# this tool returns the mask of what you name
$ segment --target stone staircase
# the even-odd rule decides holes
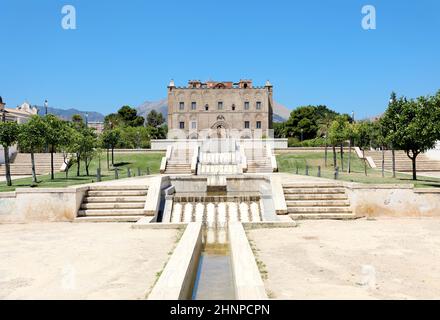
[[[440,171],[440,161],[432,160],[428,158],[425,154],[420,154],[417,158],[416,164],[418,172],[429,171]],[[405,172],[412,172],[412,161],[408,157],[404,151],[395,151],[396,171]],[[365,156],[368,156],[372,158],[377,168],[380,169],[382,166],[382,151],[365,151]],[[385,150],[385,170],[392,170],[392,154],[391,150]]]
[[[10,165],[12,175],[32,175],[31,155],[28,153],[17,153],[13,161]],[[48,174],[51,170],[50,153],[36,153],[34,154],[36,173],[37,175]],[[59,172],[64,162],[62,154],[54,153],[54,171]],[[6,170],[5,165],[0,165],[0,175],[4,175]]]
[[[144,209],[148,188],[147,186],[92,186],[87,192],[82,203],[75,222],[136,222],[145,215]]]
[[[354,219],[355,217],[350,206],[350,203],[344,186],[332,183],[313,183],[299,184],[283,184],[283,189],[289,215],[293,220],[302,219]]]
[[[189,147],[185,149],[174,149],[169,160],[167,162],[165,173],[168,174],[191,174],[191,163],[193,152]]]
[[[273,172],[272,163],[271,165],[271,160],[267,155],[266,147],[255,149],[244,149],[247,161],[247,173],[269,173]]]

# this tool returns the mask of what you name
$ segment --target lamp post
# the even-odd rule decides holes
[[[85,113],[85,123],[86,129],[88,126],[88,118],[89,114],[87,113]]]
[[[302,127],[301,132],[301,143],[303,140],[303,133],[304,129]]]
[[[45,115],[49,114],[48,113],[48,100],[46,99],[44,103],[45,111]]]

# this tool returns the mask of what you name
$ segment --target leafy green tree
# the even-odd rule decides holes
[[[325,141],[325,151],[324,155],[325,159],[324,164],[326,168],[327,166],[328,152],[328,143],[330,126],[335,118],[335,114],[331,112],[327,112],[322,115],[322,116],[318,121],[318,128],[317,135],[320,137],[324,137]]]
[[[45,122],[46,126],[45,125],[46,130],[44,136],[46,145],[48,145],[50,149],[51,159],[51,180],[54,180],[54,166],[53,155],[61,142],[62,137],[59,133],[63,130],[64,122],[52,114],[48,114],[43,117],[43,121]]]
[[[341,115],[335,118],[331,125],[329,129],[329,139],[332,145],[333,153],[333,163],[335,168],[337,166],[336,151],[336,146],[340,145],[341,149],[341,168],[343,171],[343,144],[347,139],[347,134],[348,128],[347,130],[349,124],[347,116]]]
[[[165,121],[164,117],[163,117],[162,113],[156,111],[156,110],[152,110],[148,113],[147,118],[147,126],[150,126],[155,128],[161,126]]]
[[[82,124],[84,122],[82,116],[79,114],[74,114],[72,117],[72,122],[76,123],[80,123]]]
[[[17,142],[18,135],[20,130],[19,125],[15,122],[0,122],[0,143],[4,149],[6,181],[7,181],[7,186],[11,186],[12,182],[10,168],[9,148]]]
[[[65,124],[60,132],[62,138],[60,143],[59,148],[63,155],[63,161],[65,165],[65,171],[66,179],[68,179],[69,174],[69,170],[72,162],[71,160],[71,156],[76,153],[79,145],[78,142],[80,139],[80,133],[76,130],[69,124],[65,122]]]
[[[401,105],[397,103],[397,96],[395,92],[392,92],[390,98],[387,110],[381,118],[380,120],[382,128],[385,132],[384,136],[386,144],[391,147],[392,157],[392,170],[393,178],[397,177],[396,176],[396,170],[395,151],[393,143],[393,137],[395,132],[397,132],[397,119],[399,112],[400,114]]]
[[[323,122],[331,123],[338,114],[334,111],[325,106],[309,106],[300,107],[292,111],[288,120],[284,123],[283,134],[284,137],[295,137],[299,139],[302,137],[305,140],[314,138],[323,134],[322,125]]]
[[[346,126],[346,131],[345,135],[349,142],[348,164],[347,173],[351,173],[351,158],[353,141],[355,141],[357,137],[358,133],[358,128],[356,124],[354,123],[348,123],[347,128]]]
[[[104,117],[104,126],[105,130],[111,130],[118,127],[123,123],[120,117],[117,113],[112,113]]]
[[[393,146],[405,151],[405,152],[412,162],[413,180],[417,180],[417,170],[416,163],[418,155],[434,147],[437,140],[440,140],[440,91],[434,96],[424,96],[409,100],[404,97],[395,100],[387,110],[384,117],[391,118],[395,123],[396,131],[391,132],[389,136]]]
[[[303,140],[310,139],[315,137],[318,129],[316,109],[312,106],[304,106],[298,108],[291,112],[289,119],[285,123],[286,132],[289,137],[293,137],[302,138]]]
[[[368,121],[364,121],[357,123],[357,131],[356,142],[357,146],[361,149],[363,154],[364,168],[364,172],[367,177],[367,163],[365,155],[365,149],[369,147],[370,147],[372,138],[372,130],[371,123]]]
[[[86,171],[86,175],[89,176],[89,167],[92,160],[96,154],[95,147],[97,147],[97,137],[94,129],[89,128],[85,128],[80,132],[81,136],[80,141],[81,149],[80,147],[81,156],[84,162]]]
[[[107,149],[111,149],[111,154],[112,164],[114,167],[114,149],[118,143],[121,137],[121,133],[118,129],[114,129],[112,130],[108,130],[104,131],[101,137],[103,146]]]
[[[285,122],[280,122],[282,123],[273,123],[274,135],[275,138],[286,138],[286,134],[285,130],[286,130],[285,126]]]
[[[126,126],[136,127],[145,125],[144,124],[145,120],[143,117],[137,115],[137,110],[127,105],[122,107],[118,110],[118,115],[122,121]]]
[[[42,117],[36,115],[32,116],[30,120],[20,126],[20,132],[18,138],[20,148],[30,151],[31,158],[32,178],[34,184],[38,183],[36,174],[34,153],[43,148],[45,144],[45,133],[47,129],[46,124]]]

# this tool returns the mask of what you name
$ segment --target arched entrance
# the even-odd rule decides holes
[[[229,127],[227,123],[225,121],[221,120],[222,121],[218,121],[211,126],[210,138],[222,139],[227,138],[228,138],[228,131]]]

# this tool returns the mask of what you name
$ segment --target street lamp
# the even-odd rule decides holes
[[[302,127],[301,132],[301,143],[303,140],[303,133],[304,129]]]
[[[45,111],[45,115],[49,114],[48,113],[48,102],[46,99],[44,103]]]
[[[86,119],[85,123],[86,129],[88,126],[88,118],[89,114],[87,113],[85,113],[85,121]]]

